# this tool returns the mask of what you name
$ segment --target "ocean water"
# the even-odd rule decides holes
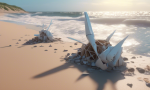
[[[123,51],[126,52],[134,54],[141,55],[150,56],[150,11],[100,11],[94,12],[88,11],[88,15],[89,15],[93,31],[95,35],[95,39],[106,39],[108,35],[109,35],[115,30],[116,30],[115,34],[113,36],[110,41],[113,46],[115,45],[124,38],[128,35],[130,36],[126,39],[126,40],[123,45]],[[49,23],[53,20],[53,24],[51,25],[49,30],[53,35],[53,36],[57,38],[57,37],[62,38],[63,41],[68,42],[76,42],[71,40],[65,37],[71,37],[81,41],[81,42],[88,43],[88,41],[86,38],[85,32],[84,17],[84,12],[31,12],[27,14],[7,14],[4,16],[0,16],[0,21],[4,21],[14,23],[25,25],[27,27],[38,31],[42,29],[42,25],[44,24],[45,28],[48,27]],[[37,28],[30,27],[28,26],[33,26]]]

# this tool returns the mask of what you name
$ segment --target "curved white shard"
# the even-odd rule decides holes
[[[80,43],[84,44],[86,44],[76,39],[69,37],[66,38],[76,41]]]
[[[117,61],[118,61],[121,56],[122,49],[121,47],[117,53],[114,58],[113,63],[113,64],[111,65],[116,66]]]
[[[99,57],[98,59],[95,64],[95,65],[103,70],[106,70],[107,69],[107,65],[102,63],[101,59]]]
[[[109,62],[113,60],[114,57],[117,53],[126,39],[128,36],[126,37],[115,46],[114,47],[111,51],[107,56],[107,59]]]
[[[99,59],[100,57],[102,61],[106,63],[108,63],[108,60],[107,62],[106,57],[110,51],[110,47],[109,47],[99,55]]]
[[[111,37],[112,37],[116,30],[114,32],[107,37],[106,41],[108,41],[108,43]]]
[[[92,46],[94,50],[98,57],[97,46],[95,42],[94,35],[91,25],[87,12],[84,12],[85,16],[85,28],[86,36],[88,40]]]
[[[52,19],[49,26],[45,31],[44,29],[44,32],[51,41],[53,41],[53,36],[50,31],[48,31],[51,24],[52,24]]]
[[[48,38],[52,41],[53,41],[53,37],[51,33],[49,32],[51,31],[47,31],[45,32]]]
[[[50,25],[51,27],[52,21],[52,19],[49,26],[49,27],[46,29],[49,30]]]

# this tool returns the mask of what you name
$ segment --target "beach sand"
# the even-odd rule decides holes
[[[75,53],[78,51],[74,49],[81,48],[81,44],[74,45],[74,43],[64,42],[59,42],[61,41],[50,43],[43,43],[31,45],[23,45],[26,41],[24,40],[29,40],[33,38],[34,38],[34,34],[38,34],[39,32],[38,31],[29,29],[22,25],[18,25],[13,23],[4,22],[0,21],[0,90],[149,90],[150,88],[150,87],[148,87],[143,79],[147,77],[150,81],[150,75],[146,75],[137,71],[136,68],[137,67],[145,68],[148,65],[150,65],[150,57],[146,57],[144,56],[140,57],[140,55],[136,55],[125,53],[122,54],[123,57],[127,57],[128,58],[127,63],[127,67],[130,68],[130,67],[135,69],[134,74],[136,75],[130,76],[123,75],[120,71],[110,71],[112,72],[94,70],[87,75],[85,75],[81,74],[85,71],[87,71],[87,67],[82,65],[78,65],[70,63],[65,63],[67,62],[63,59],[67,53]],[[132,58],[133,56],[137,57],[133,60]],[[131,86],[126,84],[132,84],[132,88]],[[67,50],[69,51],[64,52],[62,51]],[[49,47],[50,44],[53,47]],[[58,49],[56,51],[56,53],[54,49]],[[22,41],[17,41],[20,39]],[[39,47],[42,45],[44,47]],[[141,81],[138,80],[141,79]],[[38,47],[33,47],[36,46]]]

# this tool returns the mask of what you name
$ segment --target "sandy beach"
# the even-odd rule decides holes
[[[107,71],[102,71],[94,70],[87,75],[83,75],[82,73],[87,70],[88,67],[83,65],[78,65],[70,63],[66,63],[64,59],[65,55],[67,55],[67,53],[76,53],[77,51],[76,49],[81,47],[81,43],[77,43],[77,45],[74,45],[74,43],[64,42],[60,41],[51,43],[42,43],[31,45],[22,45],[26,42],[31,39],[35,37],[34,34],[38,34],[39,32],[35,30],[29,29],[22,25],[18,25],[13,23],[4,22],[0,21],[0,90],[149,90],[150,88],[150,87],[148,87],[143,79],[147,77],[150,81],[150,75],[145,75],[144,73],[140,73],[136,68],[139,67],[143,69],[148,65],[150,65],[150,57],[147,57],[139,55],[135,55],[127,53],[123,53],[122,56],[127,58],[129,59],[125,61],[127,64],[127,68],[133,68],[134,70],[134,75],[126,75],[122,74],[122,72],[118,70],[109,72]],[[50,44],[53,47],[49,47]],[[64,50],[69,50],[65,52],[64,51]],[[42,45],[44,47],[39,47]],[[58,50],[53,50],[56,49]],[[131,86],[129,85],[132,84]]]

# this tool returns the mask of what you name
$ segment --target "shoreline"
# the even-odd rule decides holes
[[[0,21],[0,26],[1,24],[0,31],[0,56],[1,54],[0,61],[1,59],[0,68],[0,77],[1,75],[0,80],[1,80],[0,85],[1,85],[0,90],[11,90],[9,89],[18,90],[35,90],[33,89],[39,90],[43,89],[44,90],[139,90],[143,89],[145,90],[149,90],[149,87],[147,87],[144,81],[138,81],[137,77],[145,78],[149,78],[150,75],[145,75],[141,73],[140,73],[135,69],[138,67],[145,68],[146,65],[150,65],[150,60],[149,62],[150,57],[148,57],[140,55],[136,55],[127,53],[123,53],[122,56],[128,58],[126,62],[128,68],[134,68],[135,70],[134,75],[132,76],[126,76],[121,74],[121,72],[115,71],[110,72],[104,71],[94,71],[89,73],[89,75],[83,75],[82,73],[87,70],[87,67],[83,65],[78,65],[70,63],[65,63],[67,62],[63,59],[67,53],[75,53],[77,52],[76,48],[81,48],[81,44],[77,42],[77,45],[73,45],[75,44],[71,42],[62,42],[46,43],[42,43],[30,45],[21,45],[23,44],[27,41],[33,38],[34,38],[34,34],[38,34],[39,32],[35,30],[26,28],[24,25],[17,25],[17,24]],[[132,88],[127,85],[128,83],[133,84]],[[132,58],[133,56],[137,57],[133,59]],[[50,44],[53,47],[49,47]],[[65,52],[64,51],[64,50],[69,50]],[[40,46],[42,45],[43,47]],[[58,49],[56,50],[53,49]]]

